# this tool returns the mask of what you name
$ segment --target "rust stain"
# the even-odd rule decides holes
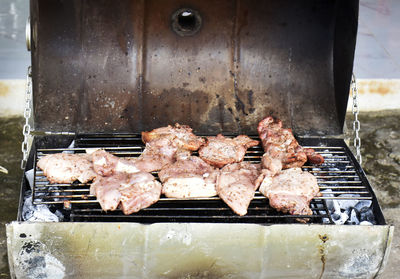
[[[359,80],[357,83],[358,93],[361,94],[374,94],[384,96],[390,94],[395,94],[399,92],[400,90],[400,81],[398,80],[386,80],[382,79],[384,80]]]
[[[319,233],[319,237],[322,242],[319,246],[318,249],[320,257],[322,264],[322,268],[321,273],[319,277],[321,279],[323,275],[325,270],[326,260],[326,253],[325,248],[326,250],[326,243],[329,239],[328,235],[325,234],[321,235]]]
[[[10,87],[6,84],[4,82],[0,82],[0,96],[5,96],[9,93],[10,89]]]

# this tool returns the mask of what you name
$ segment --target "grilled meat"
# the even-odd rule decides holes
[[[309,206],[310,202],[313,198],[321,195],[318,186],[316,177],[309,173],[298,168],[291,168],[283,171],[272,177],[270,170],[264,170],[265,177],[262,182],[259,191],[268,198],[271,206],[277,210],[286,213],[294,215],[312,215],[312,212]]]
[[[180,151],[176,143],[171,139],[167,137],[161,137],[146,143],[146,146],[142,154],[136,159],[136,164],[140,170],[147,172],[157,171],[162,169],[162,167],[168,164],[175,162],[177,155]]]
[[[260,172],[260,165],[253,164],[246,162],[241,162],[228,165],[222,168],[217,181],[217,192],[221,199],[237,214],[241,216],[247,214],[247,209],[254,196],[256,190],[260,184],[260,180],[258,179]]]
[[[305,153],[307,157],[308,162],[310,162],[312,164],[319,165],[324,163],[324,159],[321,154],[316,153],[314,149],[310,148],[303,148],[303,150]]]
[[[50,183],[71,183],[77,180],[83,183],[89,182],[97,176],[93,168],[90,158],[87,154],[79,154],[59,153],[44,156],[38,161],[37,166],[43,170],[44,174],[48,179]]]
[[[215,196],[217,193],[215,187],[216,181],[219,171],[208,164],[198,157],[192,156],[185,157],[181,156],[175,163],[165,166],[159,173],[159,177],[163,184],[163,188],[162,192],[168,197],[178,198],[201,197],[208,197]]]
[[[207,137],[207,143],[199,149],[199,155],[203,160],[212,165],[216,167],[220,168],[228,164],[241,162],[243,159],[248,148],[258,145],[259,141],[250,139],[247,135],[240,135],[232,139],[219,134],[215,137]]]
[[[324,161],[323,157],[310,148],[305,149],[299,145],[297,141],[294,137],[291,129],[283,129],[281,120],[269,116],[261,121],[260,122],[257,129],[264,148],[265,154],[263,155],[262,162],[264,168],[269,169],[272,173],[276,174],[282,169],[294,168],[303,166],[307,159],[312,163],[317,164],[322,164]]]
[[[161,183],[155,180],[154,176],[148,173],[144,172],[141,172],[129,175],[129,184],[122,185],[120,189],[121,197],[121,208],[124,214],[128,215],[137,212],[141,209],[146,208],[158,201],[160,197],[162,188]]]
[[[149,206],[159,200],[161,192],[161,185],[151,174],[143,172],[137,172],[135,173],[116,173],[107,177],[98,176],[90,188],[90,193],[96,195],[98,201],[104,211],[115,210],[120,205],[123,212],[127,215]]]
[[[189,126],[176,124],[174,127],[170,126],[158,128],[148,132],[142,132],[142,139],[146,146],[142,154],[137,160],[137,164],[140,169],[147,172],[156,171],[162,169],[165,165],[174,163],[178,157],[183,155],[184,157],[189,156],[191,151],[198,150],[201,145],[204,144],[204,139],[193,134],[192,130]]]
[[[200,146],[204,144],[204,139],[193,134],[192,130],[189,126],[183,125],[176,123],[173,128],[170,124],[167,127],[163,127],[155,129],[149,132],[142,132],[142,139],[144,143],[146,143],[163,138],[167,138],[176,145],[179,149],[183,149],[193,151],[198,150]]]

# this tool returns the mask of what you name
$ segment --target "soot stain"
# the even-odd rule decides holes
[[[251,90],[249,90],[247,96],[248,94],[248,102],[251,107],[253,107],[254,104],[253,99],[254,92]]]
[[[235,102],[235,107],[237,111],[241,111],[243,114],[247,116],[248,115],[245,111],[245,105],[241,99],[237,96],[235,96],[236,101]]]

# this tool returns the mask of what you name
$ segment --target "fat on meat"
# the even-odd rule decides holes
[[[323,157],[310,148],[304,148],[298,143],[293,134],[291,129],[282,128],[282,121],[271,116],[270,116],[260,121],[257,129],[265,152],[262,158],[263,167],[270,170],[274,175],[283,169],[294,168],[298,168],[304,165],[308,161],[314,164],[322,164],[324,161]]]
[[[162,193],[167,197],[176,198],[210,197],[217,195],[215,186],[219,171],[205,162],[201,158],[194,156],[181,156],[175,163],[167,165],[160,171],[158,175],[163,185]]]
[[[54,154],[50,154],[43,157],[37,162],[37,166],[42,170],[45,176],[46,176],[50,183],[72,183],[77,180],[82,183],[86,183],[94,179],[96,176],[90,157],[84,154],[56,153]]]
[[[205,161],[211,165],[220,168],[228,164],[235,163],[243,161],[246,152],[248,148],[258,145],[260,143],[256,140],[253,140],[245,135],[240,135],[234,138],[228,138],[220,134],[215,137],[207,137],[207,143],[201,147],[199,151],[199,156]]]
[[[159,200],[161,193],[161,184],[157,181],[156,181],[154,176],[146,172],[126,173],[121,172],[106,177],[98,176],[91,186],[90,191],[91,194],[95,195],[101,206],[104,211],[115,210],[120,206],[124,214],[128,215],[147,207]]]
[[[217,181],[217,192],[220,198],[237,214],[241,216],[247,214],[247,210],[261,181],[259,178],[261,168],[259,164],[253,164],[246,162],[229,164],[222,168]]]
[[[302,171],[301,168],[291,168],[289,169],[283,170],[276,175],[274,175],[268,170],[264,170],[264,178],[260,186],[259,191],[269,199],[270,206],[281,212],[293,215],[312,215],[312,211],[309,206],[310,202],[313,198],[321,195],[318,185],[317,180],[315,176],[306,171]]]

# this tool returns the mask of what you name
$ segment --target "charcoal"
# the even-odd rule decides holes
[[[333,220],[335,224],[340,225],[345,224],[345,223],[348,219],[349,217],[347,213],[343,212],[337,213],[336,212],[331,215],[332,216],[332,220]]]
[[[360,221],[367,221],[373,224],[376,224],[375,218],[373,212],[371,208],[370,208],[365,207],[360,210]]]
[[[353,199],[351,200],[338,200],[338,203],[341,209],[347,210],[352,207],[356,207],[354,206],[360,201],[356,200],[353,200]],[[355,198],[360,196],[357,194],[341,194],[343,195],[339,195],[339,197],[353,197]]]
[[[56,214],[55,214],[49,210],[49,208],[45,205],[34,205],[32,202],[32,196],[30,195],[30,191],[27,191],[28,194],[26,196],[23,207],[22,212],[22,216],[23,220],[35,222],[35,221],[40,222],[58,222],[60,218],[56,215],[60,215],[60,213]]]
[[[360,223],[359,218],[359,214],[357,210],[353,208],[351,211],[349,221],[348,219],[348,223],[354,225],[358,225]]]
[[[372,201],[370,200],[362,200],[358,202],[354,207],[355,208],[359,211],[363,208],[365,207],[370,208],[370,207],[372,203]]]

